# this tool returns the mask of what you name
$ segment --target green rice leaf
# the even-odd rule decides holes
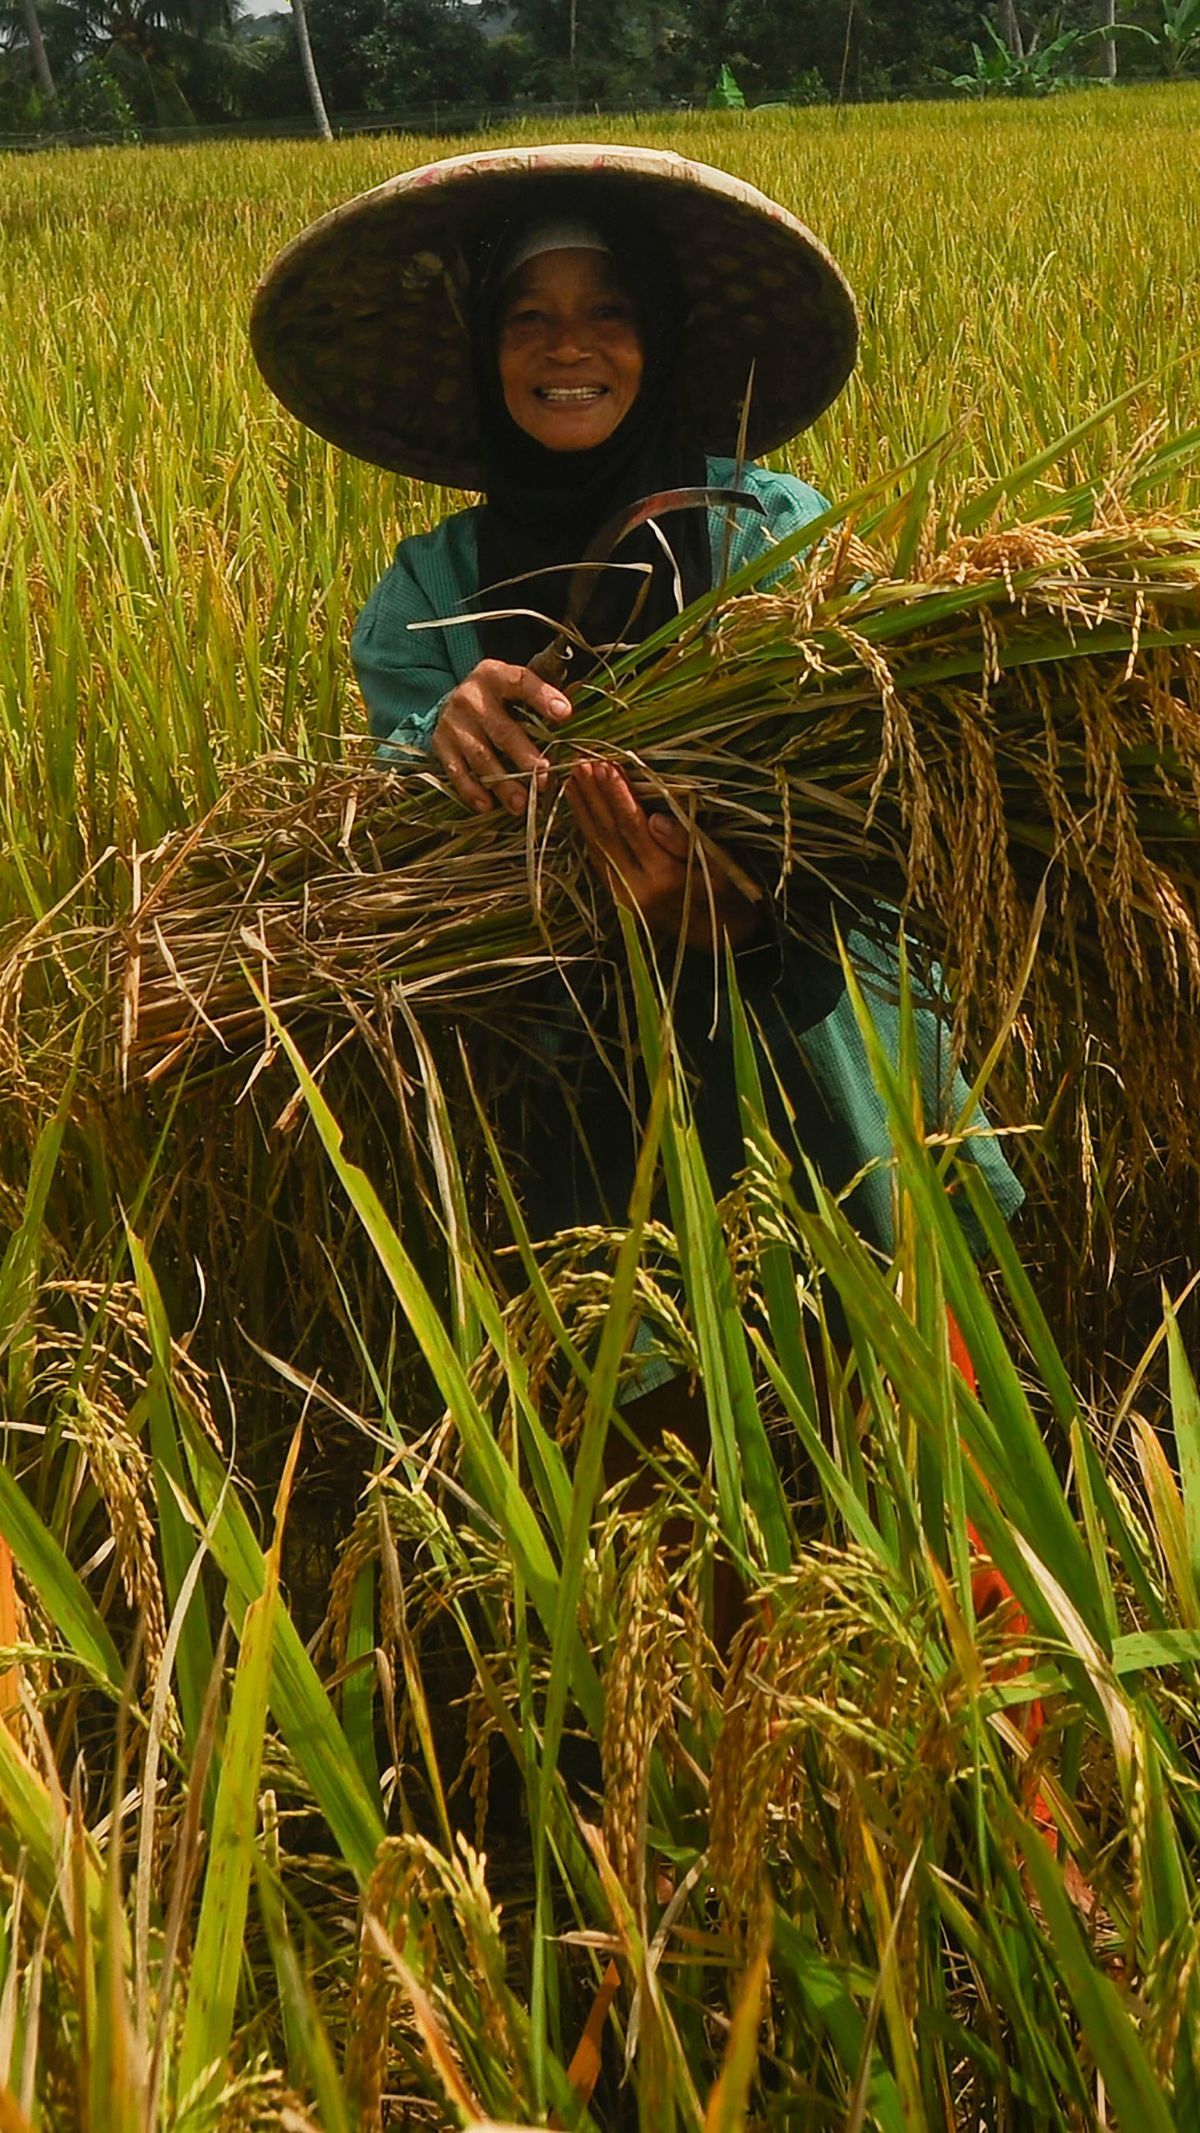
[[[174,1360],[169,1323],[158,1283],[141,1240],[127,1222],[125,1236],[146,1321],[152,1360],[144,1397],[153,1464],[154,1493],[168,1604],[173,1611],[183,1590],[197,1545],[179,1502],[185,1490],[185,1462],[180,1443],[174,1395]],[[189,1741],[196,1748],[213,1662],[213,1646],[202,1586],[195,1586],[177,1642],[176,1670],[182,1714]]]
[[[276,1034],[288,1055],[328,1158],[361,1222],[416,1335],[479,1479],[487,1508],[509,1542],[545,1627],[553,1635],[558,1617],[558,1579],[546,1541],[515,1473],[503,1456],[435,1306],[365,1173],[345,1156],[338,1125],[289,1034],[275,1021]],[[596,1672],[576,1627],[571,1633],[573,1686],[590,1724],[600,1727],[602,1704]]]
[[[384,1830],[378,1807],[367,1791],[319,1677],[287,1610],[280,1606],[275,1609],[270,1706],[281,1731],[302,1769],[350,1868],[364,1885],[369,1880]],[[261,1598],[267,1587],[267,1562],[228,1478],[203,1432],[181,1412],[185,1449],[201,1523],[209,1528],[211,1552],[229,1586],[225,1601],[236,1626],[244,1623],[246,1610]]]
[[[1129,403],[1145,395],[1150,380],[1139,379],[1136,383],[1114,396],[1018,466],[1009,470],[981,492],[959,516],[960,529],[968,533],[983,525],[1001,505],[1009,502],[1059,463],[1064,462],[1075,448]],[[1163,368],[1171,374],[1189,358],[1180,356]]]
[[[722,1527],[737,1556],[744,1556],[748,1546],[742,1501],[753,1511],[769,1565],[782,1569],[793,1560],[793,1532],[777,1469],[761,1420],[741,1310],[699,1138],[687,1100],[683,1074],[652,987],[650,971],[628,914],[622,912],[622,925],[633,975],[641,1047],[652,1078],[670,1073],[670,1094],[662,1131],[663,1163],[684,1284],[701,1359],[701,1378],[707,1407]]]
[[[798,1921],[777,1913],[774,1924],[774,1948],[777,1962],[784,1967],[792,1985],[798,1990],[807,2018],[817,2032],[827,2031],[849,2081],[858,2073],[870,2044],[865,2018],[845,1980]],[[866,2086],[866,2112],[868,2121],[883,2133],[908,2133],[899,2089],[879,2054],[873,2051]]]
[[[59,1899],[66,1834],[66,1818],[61,1796],[52,1793],[22,1750],[5,1722],[0,1723],[0,1852],[6,1859],[7,1871],[15,1876],[24,1868],[44,1916]],[[92,1845],[85,1841],[82,1856],[82,1886],[93,1931],[98,1935],[104,1932],[107,1913],[105,1886]]]
[[[1114,1983],[1097,1965],[1081,1931],[1057,1865],[1040,1831],[1013,1811],[1012,1820],[1030,1878],[1044,1913],[1047,1930],[1063,1979],[1100,2070],[1120,2124],[1144,2127],[1146,2133],[1178,2133],[1158,2078]]]
[[[271,1555],[262,1594],[246,1608],[222,1758],[177,2071],[178,2099],[206,2100],[204,2084],[219,2085],[224,2074],[233,2031],[250,1886],[254,1868],[258,1811],[258,1788],[268,1708],[277,1594],[277,1565]],[[182,2124],[198,2110],[198,2100],[183,2109]]]
[[[1200,1630],[1192,1629],[1129,1632],[1114,1639],[1112,1651],[1112,1665],[1118,1675],[1165,1667],[1174,1667],[1200,1663]]]
[[[74,1079],[71,1075],[55,1111],[39,1133],[30,1163],[21,1217],[8,1240],[0,1265],[0,1353],[7,1354],[7,1390],[11,1413],[19,1414],[25,1405],[29,1376],[34,1360],[33,1333],[28,1321],[44,1244],[43,1232],[46,1204],[58,1164],[66,1123],[74,1096]]]
[[[1168,1301],[1165,1305],[1172,1417],[1178,1459],[1186,1543],[1194,1584],[1200,1584],[1200,1394],[1184,1346],[1175,1312]]]
[[[121,1694],[124,1672],[114,1644],[102,1617],[53,1533],[43,1524],[21,1487],[6,1467],[0,1467],[0,1532],[73,1656],[114,1694]]]
[[[311,2087],[320,2115],[321,2133],[352,2133],[349,2110],[335,2055],[310,1982],[298,1958],[287,1928],[286,1916],[274,1875],[257,1852],[254,1861],[258,1898],[273,1957],[283,2007],[295,2056],[302,2064],[293,2067],[293,2079],[301,2075]]]

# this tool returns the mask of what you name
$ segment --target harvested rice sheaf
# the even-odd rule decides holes
[[[960,1036],[989,1031],[1012,1006],[1034,928],[1041,928],[1019,1026],[1031,1047],[1053,1048],[1064,1029],[1090,1033],[1163,1143],[1181,1146],[1200,1088],[1194,1031],[1200,976],[1200,527],[1124,520],[1067,536],[1037,525],[957,539],[902,583],[855,540],[827,546],[778,586],[693,610],[672,633],[578,692],[570,728],[540,738],[559,771],[582,751],[625,758],[641,793],[699,827],[694,893],[702,899],[708,838],[724,845],[771,899],[782,928],[812,928],[814,910],[846,922],[867,903],[945,963]],[[126,1075],[162,1081],[202,1054],[251,1075],[273,1047],[259,992],[286,1026],[315,1028],[325,1050],[353,1031],[379,1035],[403,1009],[419,1018],[475,1016],[517,1029],[536,974],[594,952],[612,933],[612,912],[593,886],[554,776],[525,818],[465,815],[422,756],[331,773],[273,760],[236,780],[206,823],[140,860],[137,904],[123,932],[121,1064]]]

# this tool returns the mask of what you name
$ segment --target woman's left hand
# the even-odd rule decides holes
[[[753,934],[760,920],[756,905],[736,886],[710,842],[703,858],[693,853],[689,867],[690,838],[684,825],[667,812],[648,814],[638,801],[620,767],[609,761],[593,760],[577,763],[566,781],[565,793],[592,863],[618,903],[639,910],[654,937],[675,943],[682,933],[687,946],[714,946],[714,914],[718,946],[723,936],[735,947]]]

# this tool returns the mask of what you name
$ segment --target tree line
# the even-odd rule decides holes
[[[983,94],[1045,94],[1081,78],[1186,73],[1200,69],[1200,0],[1064,0],[1047,10],[1006,0],[765,0],[296,0],[272,16],[251,15],[238,0],[11,0],[0,8],[0,134],[54,130],[127,134],[164,127],[293,120],[315,112],[322,132],[324,116],[511,105],[792,101],[902,94],[943,87]]]

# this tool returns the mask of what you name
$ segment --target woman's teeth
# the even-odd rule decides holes
[[[607,389],[602,386],[572,388],[538,388],[537,396],[546,402],[570,404],[592,401],[602,396]]]

